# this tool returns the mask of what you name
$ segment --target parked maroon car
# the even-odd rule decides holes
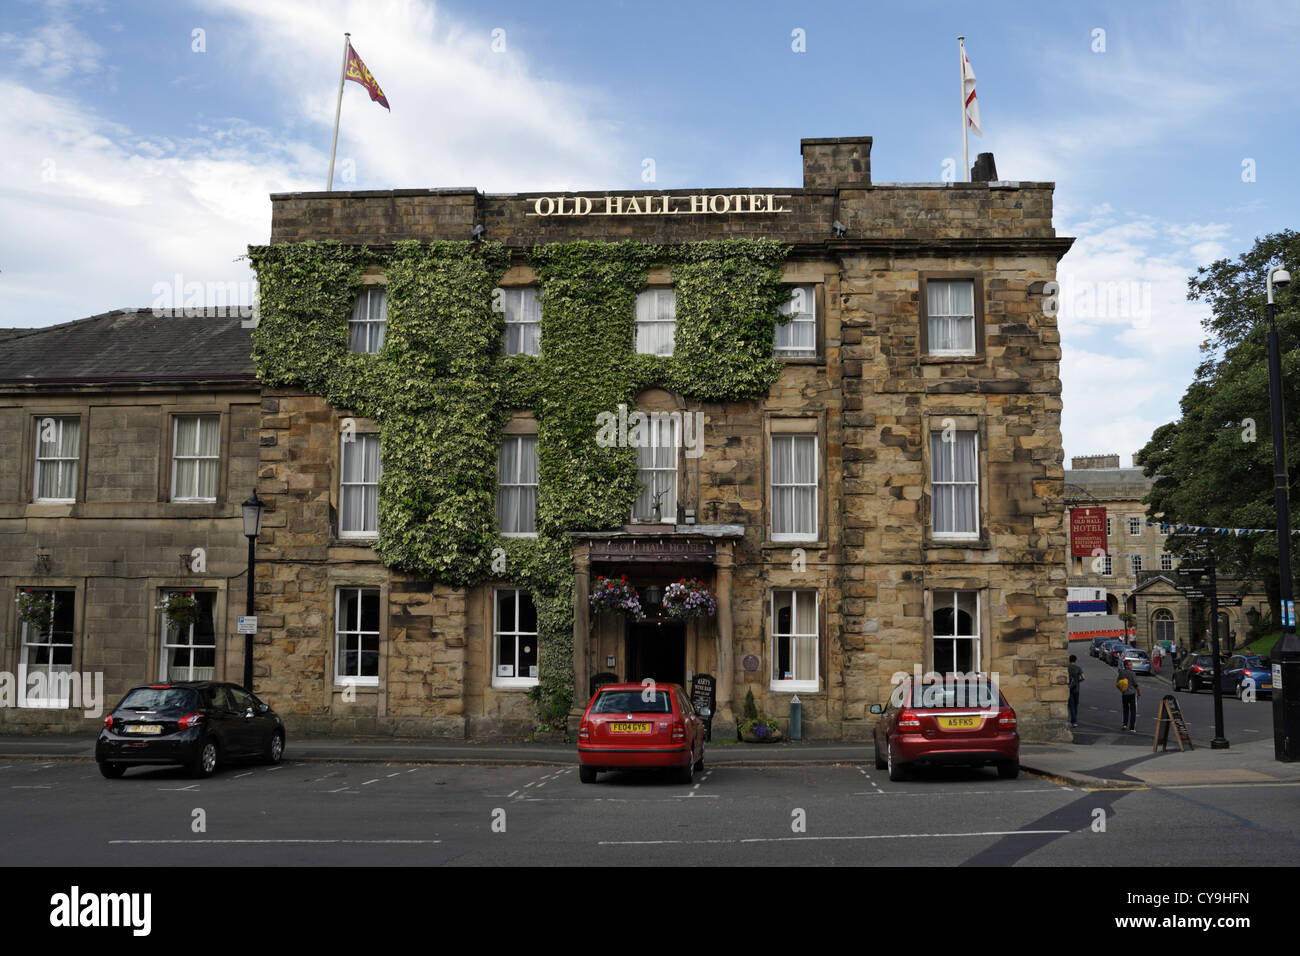
[[[995,685],[983,676],[917,684],[909,677],[896,688],[887,705],[873,705],[870,712],[882,715],[874,730],[875,768],[888,770],[890,780],[903,780],[912,767],[930,765],[996,766],[1000,777],[1013,780],[1019,774],[1019,739],[1015,712]]]
[[[597,690],[588,705],[580,724],[578,746],[580,780],[584,783],[594,783],[599,771],[660,768],[674,768],[681,783],[691,783],[694,772],[703,769],[704,726],[679,684],[648,685],[623,683],[604,685]]]

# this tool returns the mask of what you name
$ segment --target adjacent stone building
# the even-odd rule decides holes
[[[260,389],[250,357],[250,331],[238,317],[166,311],[123,310],[39,329],[15,330],[0,342],[0,584],[8,598],[0,603],[0,669],[5,679],[0,732],[88,729],[103,716],[86,716],[88,695],[101,686],[107,708],[131,685],[150,681],[211,678],[241,681],[243,652],[233,619],[244,611],[246,551],[239,506],[256,484]],[[169,627],[155,607],[172,592],[195,595],[198,618],[186,628]],[[22,621],[15,598],[30,591],[53,602],[54,617],[40,628]]]
[[[490,240],[508,249],[512,263],[500,282],[505,354],[534,354],[540,340],[560,358],[577,344],[547,338],[547,304],[538,300],[534,247],[585,240],[650,242],[678,249],[706,240],[768,237],[790,245],[781,276],[790,289],[789,324],[777,328],[780,378],[757,399],[699,400],[660,386],[643,390],[631,410],[702,424],[700,453],[640,454],[641,492],[624,526],[580,529],[571,534],[573,638],[552,648],[539,640],[538,607],[508,569],[466,586],[385,567],[375,548],[387,450],[378,425],[306,388],[268,386],[262,395],[257,489],[268,506],[258,550],[256,687],[297,730],[477,737],[524,733],[538,722],[530,695],[549,653],[571,668],[576,716],[596,679],[683,681],[708,673],[718,682],[714,735],[733,733],[745,692],[778,721],[800,697],[806,738],[866,738],[898,671],[996,671],[1029,739],[1061,739],[1066,730],[1065,530],[1062,511],[1060,348],[1056,319],[1044,313],[1041,291],[1073,240],[1054,235],[1050,182],[873,183],[870,171],[871,138],[804,139],[802,187],[489,195],[468,188],[273,194],[271,245],[323,240],[386,249],[403,240]],[[496,500],[502,536],[535,533],[540,409],[519,408],[500,431]],[[666,263],[652,268],[636,301],[636,339],[626,352],[671,355],[674,331],[674,275]],[[388,276],[372,267],[348,320],[349,345],[358,354],[383,350]],[[719,601],[716,615],[681,623],[658,612],[664,587],[683,578],[700,579]],[[624,575],[650,611],[645,622],[590,612],[589,595],[598,579]]]

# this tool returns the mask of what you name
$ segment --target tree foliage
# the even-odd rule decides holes
[[[1267,354],[1266,274],[1270,267],[1282,264],[1295,274],[1300,266],[1300,234],[1289,230],[1258,239],[1252,249],[1234,261],[1223,259],[1203,267],[1189,281],[1188,298],[1210,307],[1202,323],[1209,337],[1203,349],[1208,353],[1180,402],[1181,418],[1157,428],[1137,459],[1154,483],[1146,499],[1150,520],[1215,527],[1263,529],[1275,528],[1273,449]],[[1285,440],[1288,451],[1291,501],[1296,503],[1300,473],[1292,464],[1300,447],[1300,314],[1294,290],[1275,291],[1276,315],[1282,359]],[[1278,544],[1276,534],[1214,536],[1220,571],[1263,584],[1273,600],[1278,592]],[[1200,542],[1190,537],[1170,536],[1169,550],[1179,555],[1199,549]],[[1293,507],[1292,528],[1300,527]]]

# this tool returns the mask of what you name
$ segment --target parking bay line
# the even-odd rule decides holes
[[[413,845],[441,844],[441,840],[395,839],[299,839],[286,838],[282,839],[163,839],[113,840],[107,841],[111,845],[165,845],[188,844],[245,844],[258,845],[271,844],[275,845],[286,844],[305,845],[328,844],[345,844],[386,845],[390,844]]]
[[[856,841],[902,839],[932,839],[978,837],[995,837],[1041,835],[1064,835],[1075,831],[1061,829],[1047,830],[988,831],[957,833],[927,833],[831,836],[766,837],[734,839],[677,840],[624,841],[599,841],[596,845],[611,846],[734,844],[822,841]]]
[[[850,795],[885,795],[908,796],[955,796],[1018,793],[1060,793],[1069,788],[1035,788],[1031,789],[1002,790],[988,791],[981,790],[971,791],[864,791],[854,792]]]

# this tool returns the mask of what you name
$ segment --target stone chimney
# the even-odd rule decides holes
[[[1119,454],[1115,454],[1107,454],[1075,457],[1071,458],[1071,467],[1075,470],[1119,468]]]
[[[872,137],[854,137],[801,139],[801,147],[804,173],[803,188],[832,188],[843,185],[870,185],[870,156]]]
[[[997,181],[998,177],[993,153],[989,152],[979,153],[971,171],[971,182],[990,182]]]

